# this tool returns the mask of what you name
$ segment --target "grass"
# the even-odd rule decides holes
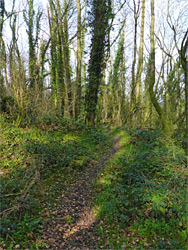
[[[111,142],[105,133],[103,128],[95,129],[89,128],[83,124],[53,117],[45,117],[42,123],[31,127],[17,128],[14,124],[10,123],[1,115],[0,120],[1,143],[0,146],[1,174],[0,178],[1,190],[1,214],[2,218],[1,222],[0,233],[1,247],[8,249],[16,248],[23,249],[29,246],[29,249],[40,249],[40,243],[36,239],[40,239],[40,234],[45,216],[46,207],[56,205],[56,200],[58,200],[62,189],[67,190],[72,182],[76,179],[78,175],[87,170],[88,164],[94,164],[97,160],[107,149]]]
[[[105,249],[187,249],[187,219],[186,215],[187,203],[186,179],[188,174],[185,166],[186,158],[181,146],[172,140],[164,138],[159,131],[117,129],[113,129],[110,135],[106,135],[102,127],[95,129],[89,128],[82,123],[53,117],[45,117],[41,123],[32,127],[17,128],[3,117],[0,117],[0,134],[1,194],[1,242],[0,247],[7,249],[41,249],[40,235],[44,222],[49,219],[46,215],[49,207],[55,207],[60,199],[62,189],[68,191],[72,182],[87,169],[88,164],[94,164],[112,144],[111,137],[117,134],[121,139],[120,151],[109,161],[96,182],[97,188],[95,206],[101,222],[97,229],[101,240],[100,244]],[[71,218],[66,217],[67,223],[72,223]]]
[[[186,158],[183,150],[170,139],[164,138],[159,131],[137,130],[125,130],[120,129],[112,131],[121,137],[121,147],[119,151],[112,160],[109,161],[105,169],[101,172],[96,184],[97,188],[96,197],[96,206],[99,208],[98,213],[101,223],[97,230],[101,240],[100,245],[107,249],[187,249],[187,218],[186,214],[187,202],[187,195],[186,182],[188,173],[185,166]]]

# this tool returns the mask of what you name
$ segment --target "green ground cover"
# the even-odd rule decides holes
[[[171,140],[165,138],[157,131],[153,130],[123,130],[117,129],[112,132],[121,137],[121,146],[119,151],[112,160],[108,162],[105,169],[101,172],[96,184],[97,188],[96,197],[96,204],[98,212],[98,216],[101,221],[98,231],[101,240],[100,244],[106,249],[187,249],[187,219],[186,214],[187,208],[187,188],[186,190],[188,172],[186,166],[186,159],[185,154],[180,145]]]
[[[0,175],[1,192],[0,196],[1,200],[1,221],[0,234],[1,246],[7,249],[11,249],[18,245],[20,250],[29,245],[31,250],[40,248],[40,244],[35,242],[39,237],[42,226],[43,215],[46,206],[55,206],[55,202],[62,189],[67,189],[77,176],[83,172],[89,164],[94,164],[110,145],[110,141],[104,133],[102,128],[96,129],[89,128],[83,124],[63,119],[59,119],[52,117],[43,118],[43,122],[32,127],[18,128],[13,124],[6,121],[4,117],[0,117],[0,154],[1,176]]]

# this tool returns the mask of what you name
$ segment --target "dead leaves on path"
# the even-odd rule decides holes
[[[119,140],[116,138],[113,148],[105,155],[99,160],[95,166],[89,165],[83,175],[78,178],[76,182],[72,184],[67,193],[63,189],[61,196],[56,199],[56,205],[54,208],[52,203],[52,206],[46,209],[45,218],[48,217],[48,218],[44,226],[44,232],[43,230],[42,240],[45,245],[46,249],[94,249],[99,240],[100,240],[95,231],[96,225],[98,225],[100,222],[96,220],[96,212],[97,208],[91,208],[91,202],[93,199],[93,182],[97,176],[100,170],[105,166],[105,162],[113,155],[116,153],[119,148]]]
[[[118,151],[119,147],[119,140],[120,139],[116,138],[113,148],[105,155],[100,159],[95,166],[91,165],[88,166],[86,171],[78,178],[76,182],[72,184],[68,191],[62,190],[61,197],[56,198],[55,205],[51,204],[51,207],[47,208],[44,216],[48,219],[44,225],[44,229],[42,237],[42,241],[46,249],[95,249],[96,244],[100,240],[95,231],[96,225],[98,225],[100,222],[96,220],[96,212],[97,208],[91,208],[91,202],[93,199],[93,182],[97,176],[100,170],[105,166],[105,162],[113,155]]]

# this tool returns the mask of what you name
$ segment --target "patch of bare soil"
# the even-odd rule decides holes
[[[94,209],[91,205],[91,203],[94,198],[93,190],[94,192],[93,182],[96,178],[99,172],[105,165],[106,161],[114,155],[118,151],[120,147],[119,138],[115,136],[113,146],[108,152],[108,153],[101,158],[99,160],[95,166],[89,165],[85,173],[78,178],[76,182],[72,184],[68,192],[62,190],[62,196],[58,203],[56,207],[52,208],[52,211],[48,211],[49,221],[45,226],[43,231],[42,240],[46,242],[45,249],[67,249],[76,250],[83,249],[87,250],[96,249],[96,245],[99,240],[95,231],[95,227],[100,223],[95,217]]]

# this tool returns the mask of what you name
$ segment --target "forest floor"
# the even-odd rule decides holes
[[[93,184],[96,180],[98,174],[105,166],[106,161],[113,157],[115,153],[119,150],[120,146],[120,138],[117,136],[114,137],[114,142],[110,150],[106,154],[101,157],[95,165],[88,165],[86,171],[70,186],[68,191],[62,190],[61,198],[56,206],[56,208],[51,211],[47,211],[47,214],[50,214],[48,224],[47,222],[42,235],[42,240],[46,241],[45,245],[47,249],[72,249],[70,250],[79,249],[95,249],[99,243],[99,237],[96,233],[96,226],[100,224],[100,222],[96,217],[96,209],[98,208],[92,206],[93,201],[95,197],[94,194],[94,188]]]
[[[113,249],[117,250],[122,249],[187,249],[187,181],[188,171],[186,167],[187,158],[181,142],[172,138],[167,138],[158,130],[119,128],[110,128],[102,126],[97,129],[72,121],[48,117],[40,124],[34,126],[18,128],[4,118],[0,119],[0,158],[1,164],[0,178],[1,192],[0,196],[1,200],[0,250],[6,250],[17,249],[21,250],[68,249],[74,250]]]

